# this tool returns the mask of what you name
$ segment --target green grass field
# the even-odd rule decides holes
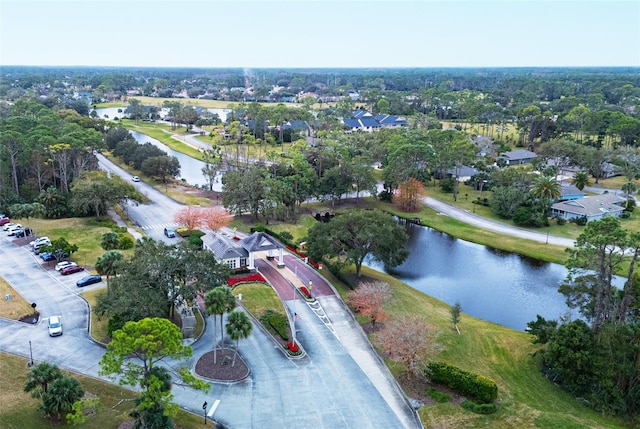
[[[27,429],[53,427],[64,429],[73,427],[84,429],[118,429],[121,423],[130,419],[128,415],[133,408],[136,393],[123,387],[104,382],[77,374],[69,374],[79,381],[86,394],[98,396],[101,406],[99,411],[88,416],[86,422],[77,426],[63,425],[53,425],[36,410],[39,401],[22,391],[28,372],[26,359],[0,352],[0,368],[2,376],[0,380],[0,427],[4,429]],[[188,429],[213,427],[212,422],[205,426],[202,417],[180,410],[178,415],[174,420],[178,428]]]
[[[531,335],[468,316],[463,313],[459,326],[461,335],[457,334],[450,322],[450,308],[447,304],[421,293],[390,276],[363,267],[363,275],[387,282],[392,286],[392,298],[384,308],[391,318],[405,314],[418,314],[427,318],[429,323],[437,328],[437,347],[428,358],[442,360],[466,370],[487,376],[495,380],[499,386],[498,413],[491,415],[477,415],[451,403],[429,405],[421,408],[419,412],[425,428],[627,428],[622,420],[601,415],[587,408],[543,377],[538,367],[538,361],[533,354],[540,347],[531,343]],[[387,362],[392,372],[397,375],[403,371],[402,364]]]
[[[237,285],[233,289],[233,294],[237,296],[242,293],[242,304],[248,312],[252,314],[258,320],[266,310],[272,310],[281,314],[286,314],[284,306],[273,289],[269,286],[262,283],[257,282],[255,283],[246,283]]]
[[[27,223],[27,219],[18,219],[18,222],[31,227],[38,236],[47,236],[52,240],[63,237],[70,243],[78,246],[78,251],[72,254],[70,259],[75,261],[80,265],[93,267],[98,257],[102,255],[105,251],[100,246],[102,235],[106,232],[110,232],[112,229],[102,226],[91,225],[92,218],[41,219],[31,218]],[[127,256],[132,253],[132,250],[124,250],[123,253]]]

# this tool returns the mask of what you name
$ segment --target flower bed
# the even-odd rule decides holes
[[[303,286],[299,289],[300,291],[306,299],[310,300],[313,299],[313,298],[309,290],[304,286]]]
[[[227,279],[227,283],[229,287],[233,287],[235,285],[239,283],[246,282],[258,282],[267,283],[266,279],[259,273],[253,273],[238,277],[231,277]]]
[[[300,257],[304,259],[304,258],[308,258],[308,255],[304,253],[299,251],[291,246],[286,246],[286,249],[294,253]],[[319,264],[315,262],[310,259],[307,259],[309,264],[313,266],[314,268],[319,269]]]

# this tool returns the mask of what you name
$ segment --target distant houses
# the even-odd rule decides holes
[[[357,110],[352,113],[351,118],[343,118],[342,123],[344,124],[346,133],[361,132],[372,132],[377,131],[382,128],[394,128],[407,127],[407,122],[406,120],[394,115],[374,115],[364,110]]]

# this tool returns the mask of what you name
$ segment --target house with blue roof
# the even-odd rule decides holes
[[[375,115],[373,118],[379,123],[381,127],[388,128],[405,127],[408,125],[406,120],[394,115]]]
[[[351,118],[344,118],[342,121],[345,126],[346,130],[345,132],[350,133],[357,131],[363,131],[370,132],[377,131],[381,128],[406,127],[407,123],[405,120],[393,115],[373,115],[369,112],[365,110],[360,109],[354,111]]]

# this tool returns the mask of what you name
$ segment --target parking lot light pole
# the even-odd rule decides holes
[[[204,421],[205,426],[207,422],[207,407],[208,403],[205,401],[203,404],[202,409],[203,407]]]
[[[34,365],[32,351],[32,345],[31,340],[29,340],[30,356],[30,361],[28,365],[28,367],[32,367]]]

